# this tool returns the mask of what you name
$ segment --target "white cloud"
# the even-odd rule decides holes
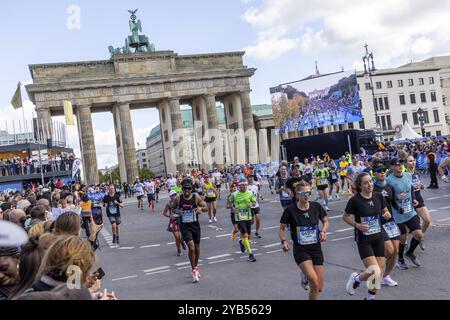
[[[394,66],[405,62],[410,59],[417,60],[425,58],[431,55],[450,53],[450,20],[447,15],[450,10],[450,0],[428,2],[419,0],[381,0],[377,1],[347,0],[338,1],[330,0],[309,1],[305,0],[264,0],[261,5],[257,6],[252,5],[244,14],[243,19],[251,25],[257,33],[257,43],[247,47],[249,55],[259,59],[274,59],[273,52],[278,52],[277,57],[290,50],[297,48],[305,52],[322,52],[357,60],[364,52],[363,46],[366,41],[374,52],[376,63],[379,67]],[[266,43],[271,44],[276,47],[267,47]]]

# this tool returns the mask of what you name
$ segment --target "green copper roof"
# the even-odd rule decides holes
[[[161,136],[161,131],[159,123],[156,127],[151,130],[150,134],[147,139],[153,139],[159,136],[160,134]]]
[[[268,116],[273,116],[272,105],[267,104],[263,104],[261,105],[256,105],[252,106],[252,110],[254,115],[259,117]]]

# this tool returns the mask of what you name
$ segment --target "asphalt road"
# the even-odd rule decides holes
[[[309,294],[300,287],[300,273],[291,253],[282,253],[278,237],[279,220],[282,212],[277,195],[271,195],[266,185],[262,187],[265,200],[261,202],[262,222],[262,239],[251,240],[257,263],[247,262],[247,255],[240,252],[238,242],[232,242],[230,237],[231,227],[229,211],[225,209],[225,196],[229,193],[224,190],[222,200],[218,201],[218,223],[208,226],[207,214],[201,216],[202,236],[200,262],[202,277],[199,283],[193,285],[187,253],[177,258],[173,235],[165,230],[169,221],[162,215],[162,209],[167,200],[167,194],[163,195],[154,214],[146,207],[144,211],[138,210],[136,201],[128,199],[122,214],[121,244],[119,248],[111,243],[111,227],[107,221],[100,237],[101,248],[98,252],[99,262],[107,275],[102,281],[102,287],[115,291],[119,299],[177,299],[208,300],[236,299],[243,300],[284,299],[307,299]],[[450,262],[450,250],[448,244],[450,236],[450,185],[441,183],[441,189],[423,191],[423,196],[432,216],[432,224],[425,236],[426,250],[417,249],[416,254],[423,266],[417,268],[411,267],[407,270],[395,269],[391,277],[400,284],[395,288],[383,287],[376,299],[450,299],[450,279],[447,275]],[[367,293],[362,286],[353,297],[346,295],[345,284],[351,272],[363,269],[353,237],[353,230],[340,217],[347,201],[347,196],[341,200],[329,202],[330,233],[327,242],[322,245],[325,258],[325,288],[319,299],[345,299],[362,300]]]

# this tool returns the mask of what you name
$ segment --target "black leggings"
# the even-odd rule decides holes
[[[91,218],[89,217],[82,217],[83,223],[83,228],[84,228],[86,232],[86,235],[89,239],[90,235],[90,224]]]

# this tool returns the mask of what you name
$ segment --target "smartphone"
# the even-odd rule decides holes
[[[100,268],[95,272],[97,275],[97,279],[101,280],[106,274],[103,270],[104,269]]]

